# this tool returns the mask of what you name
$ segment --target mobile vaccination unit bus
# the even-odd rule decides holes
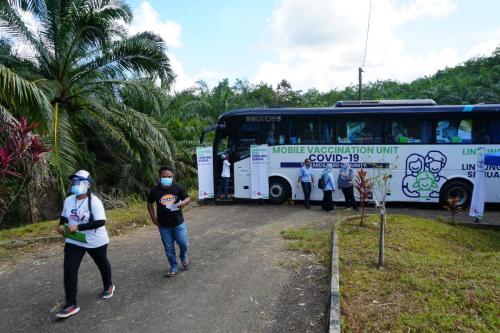
[[[486,153],[500,151],[500,104],[462,105],[458,106],[438,105],[433,100],[391,100],[387,101],[356,101],[338,102],[332,108],[265,108],[233,110],[222,115],[217,124],[206,129],[216,131],[213,145],[214,159],[214,183],[217,191],[221,172],[221,159],[216,157],[222,152],[230,152],[231,176],[235,198],[251,198],[250,145],[268,144],[269,148],[269,202],[282,203],[289,199],[303,200],[302,189],[296,186],[299,168],[307,157],[312,161],[313,174],[317,180],[327,163],[333,163],[335,180],[342,162],[348,162],[354,170],[365,168],[370,176],[370,168],[388,168],[392,174],[390,189],[387,201],[426,202],[444,202],[451,197],[458,197],[459,205],[468,205],[471,199],[474,181],[477,147],[484,147]],[[500,167],[486,167],[486,202],[500,202]],[[322,190],[314,187],[311,194],[311,200],[322,200]],[[334,201],[343,201],[342,191],[334,191]]]

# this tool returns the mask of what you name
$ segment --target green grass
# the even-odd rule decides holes
[[[117,235],[129,229],[151,223],[146,207],[146,203],[135,203],[126,208],[115,209],[106,211],[107,218],[106,225],[108,232],[112,235]],[[15,228],[4,230],[0,230],[0,242],[10,240],[23,240],[27,239],[51,236],[58,236],[55,230],[58,224],[59,220],[53,220],[26,225],[22,227]],[[5,256],[7,250],[0,247],[0,256]]]
[[[344,331],[447,332],[467,331],[472,332],[498,332],[500,328],[500,235],[499,231],[473,229],[415,217],[402,215],[394,216],[389,215],[386,241],[385,270],[379,270],[376,266],[378,258],[378,227],[373,225],[378,219],[370,217],[366,227],[359,227],[357,221],[347,221],[339,227],[340,272],[342,323]]]
[[[107,219],[106,224],[106,228],[111,235],[117,235],[128,229],[151,223],[146,207],[146,203],[143,201],[133,201],[128,207],[110,210],[106,210]],[[19,240],[43,237],[52,236],[57,236],[56,231],[55,230],[60,220],[53,220],[51,221],[45,221],[10,229],[0,230],[0,242],[10,240]],[[190,190],[189,192],[192,202],[196,201],[199,193],[195,190]],[[0,246],[0,257],[2,254],[2,249]]]
[[[319,230],[312,230],[306,227],[295,229],[289,229],[281,231],[282,237],[288,240],[286,247],[288,250],[299,251],[316,255],[321,263],[326,266],[329,265],[331,242],[331,231]]]
[[[107,221],[106,222],[106,228],[111,236],[119,235],[127,231],[143,225],[151,224],[151,220],[147,211],[145,202],[141,200],[137,200],[130,203],[129,207],[109,210],[106,210]],[[45,221],[5,230],[0,230],[0,243],[11,240],[23,240],[53,236],[58,237],[56,230],[59,220],[53,220],[51,221]],[[29,245],[19,248],[10,248],[4,245],[0,247],[0,258],[8,258],[16,255],[21,250],[35,246]],[[196,190],[189,190],[189,195],[193,203],[197,200],[198,194]]]

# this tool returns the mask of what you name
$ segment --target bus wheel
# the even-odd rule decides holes
[[[289,198],[290,194],[290,187],[287,181],[281,178],[274,177],[269,179],[269,202],[273,204],[281,204],[285,202]]]
[[[466,207],[470,205],[472,194],[472,185],[466,181],[458,180],[453,180],[446,183],[442,188],[440,192],[440,198],[441,204],[446,205],[448,204],[448,199],[454,197],[458,197],[457,206],[462,207]]]

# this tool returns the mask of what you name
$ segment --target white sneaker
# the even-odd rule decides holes
[[[116,286],[112,285],[106,290],[103,290],[102,294],[101,292],[100,298],[104,299],[108,299],[112,297],[114,293],[115,289],[115,287]]]

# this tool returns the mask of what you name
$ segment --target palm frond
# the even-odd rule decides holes
[[[37,45],[38,43],[36,36],[33,33],[26,25],[24,21],[21,17],[18,10],[20,8],[16,6],[17,1],[7,1],[3,0],[5,1],[0,1],[0,31],[12,37],[20,39],[25,42],[33,45]]]
[[[106,74],[109,78],[120,77],[127,73],[132,74],[152,76],[157,75],[162,82],[166,84],[172,82],[174,75],[171,68],[169,59],[165,52],[165,46],[162,39],[157,35],[150,33],[141,33],[131,37],[115,42],[108,51],[98,58],[83,66],[82,71],[73,78],[73,82],[77,81],[98,70]]]
[[[25,11],[38,15],[43,12],[45,11],[45,1],[43,0],[8,0],[7,3],[9,3],[11,6],[20,8]]]
[[[61,198],[64,198],[65,181],[68,176],[74,171],[76,159],[79,149],[73,139],[73,135],[69,117],[66,111],[56,103],[54,110],[54,115],[48,142],[51,149],[49,152],[49,162],[53,170],[54,170],[60,192]]]
[[[43,119],[48,122],[52,122],[53,111],[52,107],[47,97],[47,93],[51,90],[49,82],[42,84],[41,81],[29,81],[18,75],[5,66],[0,64],[0,104],[9,109],[14,109],[20,113],[24,113],[33,115],[35,112],[39,112]]]
[[[11,123],[16,120],[15,119],[13,115],[4,107],[1,104],[0,106],[0,123],[4,123],[3,124],[7,123]]]
[[[84,110],[88,113],[85,117],[88,124],[99,137],[101,141],[106,143],[106,145],[112,145],[116,149],[122,150],[126,154],[136,160],[140,160],[139,155],[134,150],[122,130],[114,125],[116,115],[105,107],[95,102]]]

